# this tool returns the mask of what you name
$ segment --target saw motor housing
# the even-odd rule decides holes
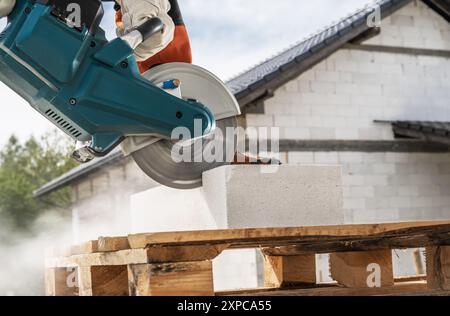
[[[13,10],[8,16],[8,24],[0,36],[0,80],[29,102],[36,110],[77,141],[90,143],[88,149],[96,156],[105,156],[128,136],[153,136],[169,140],[173,130],[179,127],[187,128],[193,135],[197,134],[195,120],[201,120],[203,136],[214,132],[216,118],[209,108],[195,100],[183,100],[166,92],[140,75],[132,48],[125,40],[117,38],[109,42],[100,26],[104,11],[100,0],[17,0]],[[69,20],[68,4],[74,4],[79,6],[81,14],[81,25],[75,25]]]

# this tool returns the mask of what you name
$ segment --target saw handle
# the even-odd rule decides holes
[[[142,43],[156,34],[164,31],[164,24],[161,19],[157,17],[153,17],[148,20],[141,25],[135,28],[130,32],[120,37],[122,40],[126,41],[133,50],[135,49]]]
[[[136,28],[136,32],[137,30],[142,36],[142,42],[143,42],[150,38],[154,35],[158,33],[162,33],[164,29],[164,24],[161,19],[157,17],[153,17],[141,25]]]

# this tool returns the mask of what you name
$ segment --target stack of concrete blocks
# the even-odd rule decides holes
[[[302,166],[284,165],[282,166],[231,166],[223,167],[204,173],[204,188],[188,191],[182,191],[159,187],[133,196],[131,203],[133,233],[147,232],[223,229],[336,225],[344,224],[343,197],[340,167],[323,165],[311,166]],[[257,250],[244,250],[225,253],[215,260],[214,265],[216,290],[257,287],[261,285],[263,270],[261,256]],[[327,270],[326,263],[322,263],[323,268],[318,271]]]

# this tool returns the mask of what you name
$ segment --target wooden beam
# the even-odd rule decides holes
[[[45,290],[46,296],[78,296],[79,291],[78,284],[78,277],[76,268],[49,268],[45,270]]]
[[[430,289],[441,290],[450,290],[450,247],[428,247],[426,250],[426,255],[427,277],[428,285]]]
[[[280,288],[294,286],[301,284],[316,284],[316,262],[315,254],[309,254],[307,255],[283,257],[265,256],[264,259],[264,281],[265,287],[275,287]]]
[[[158,247],[158,246],[147,248],[148,260],[149,263],[162,263],[185,262],[200,261],[213,260],[229,247],[229,245],[224,244],[222,245],[208,245],[188,246],[184,246],[176,247],[178,246]]]
[[[429,290],[425,281],[420,281],[418,282],[409,282],[393,285],[395,286],[380,288],[346,288],[332,285],[320,286],[313,288],[287,289],[259,289],[253,290],[225,291],[216,293],[216,296],[299,296],[394,296],[404,295],[437,296],[450,296],[450,291],[445,291]]]
[[[82,267],[80,269],[79,281],[80,287],[80,296],[129,296],[128,287],[128,276],[127,265],[122,266],[104,266]]]
[[[79,245],[72,246],[71,250],[71,254],[74,255],[89,254],[99,252],[98,245],[98,241],[96,240],[92,240]]]
[[[131,296],[214,296],[212,265],[212,261],[204,261],[202,262],[192,262],[161,264],[152,264],[128,265],[129,292]]]
[[[130,249],[130,246],[127,237],[100,237],[98,240],[98,248],[99,252],[112,252]]]
[[[156,246],[145,249],[132,249],[113,252],[96,253],[81,255],[76,255],[67,257],[51,258],[46,259],[46,268],[73,267],[109,266],[134,265],[138,264],[157,263],[180,262],[200,261],[212,260],[222,253],[230,245],[223,244],[221,245],[170,246],[160,247]]]
[[[229,244],[231,248],[250,248],[268,245],[273,246],[299,243],[300,241],[311,242],[340,241],[351,241],[357,239],[364,239],[371,236],[383,237],[404,235],[409,236],[416,234],[440,233],[448,235],[450,231],[450,221],[426,221],[422,222],[412,222],[381,224],[357,225],[321,226],[311,227],[281,228],[246,229],[201,231],[160,233],[130,235],[128,238],[130,245],[133,249],[145,248],[149,246],[172,246]]]
[[[332,278],[345,287],[354,288],[371,288],[390,287],[394,285],[392,254],[392,250],[382,250],[380,251],[360,252],[334,253],[330,255],[330,270]]]
[[[441,233],[428,228],[420,232],[418,231],[409,235],[400,233],[396,234],[381,234],[374,236],[362,237],[345,239],[324,237],[322,240],[308,240],[281,247],[264,247],[262,250],[264,254],[271,256],[292,256],[308,254],[313,252],[319,254],[338,252],[346,252],[367,251],[385,249],[398,249],[419,248],[427,246],[434,243],[441,244],[446,244],[450,243],[450,236],[447,232]],[[434,240],[429,237],[434,235]]]
[[[46,267],[50,268],[65,267],[85,267],[109,265],[111,266],[116,265],[139,264],[148,263],[147,249],[134,249],[108,253],[96,253],[84,255],[77,255],[68,257],[52,258],[46,258]]]

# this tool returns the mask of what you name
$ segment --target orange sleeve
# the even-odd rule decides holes
[[[116,11],[115,18],[115,22],[117,27],[120,28],[123,26],[122,19],[122,13],[119,9],[119,11]]]

